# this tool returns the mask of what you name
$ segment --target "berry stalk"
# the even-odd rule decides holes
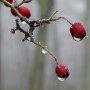
[[[44,46],[39,42],[34,41],[34,39],[32,39],[31,42],[40,47],[46,51],[47,51],[50,56],[54,59],[57,65],[58,65],[58,61],[56,56],[49,51],[48,48],[47,48]]]

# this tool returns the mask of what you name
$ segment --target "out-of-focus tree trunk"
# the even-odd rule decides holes
[[[90,90],[90,0],[86,0],[87,2],[86,1],[87,6],[86,9],[87,7],[86,12],[85,18],[86,16],[85,21],[86,29],[88,38],[87,38],[85,42],[86,42],[85,47],[86,50],[85,55],[84,68],[84,70],[83,77],[84,75],[83,80],[83,90]]]
[[[44,88],[43,81],[44,83],[44,71],[45,69],[43,68],[47,67],[45,65],[45,55],[41,53],[41,51],[39,47],[37,47],[34,56],[35,54],[34,58],[34,62],[32,70],[32,75],[30,81],[30,90],[43,90]],[[41,20],[42,18],[46,18],[49,17],[53,7],[54,2],[53,4],[53,1],[55,0],[38,0],[40,12],[39,12]],[[42,25],[41,29],[40,27],[38,32],[37,35],[38,33],[37,40],[38,40],[44,45],[46,45],[47,37],[48,33],[46,24],[44,27]]]
[[[0,11],[0,15],[1,19],[0,22],[2,26],[2,39],[0,43],[1,46],[2,44],[2,48],[0,52],[1,52],[2,57],[0,57],[2,60],[2,90],[28,90],[28,85],[30,70],[31,65],[32,67],[32,60],[34,48],[33,47],[34,45],[29,42],[25,41],[26,42],[22,42],[22,40],[24,37],[25,36],[21,33],[17,31],[14,35],[10,33],[11,28],[14,28],[15,26],[15,20],[17,17],[12,16],[11,11],[10,13],[10,8],[4,6],[4,5],[3,3]],[[37,3],[36,4],[35,0],[34,0],[33,5],[36,5],[29,9],[33,10],[32,11],[32,14],[36,9],[34,9],[38,7],[36,7]],[[26,30],[28,30],[28,29],[27,25],[22,25],[24,24],[20,23],[21,27],[22,27]],[[37,16],[38,15],[34,14],[35,16],[36,18]],[[30,6],[28,3],[28,7]],[[32,5],[31,2],[30,4]],[[1,30],[1,26],[0,28]],[[1,68],[1,64],[0,66]],[[34,12],[35,13],[37,12]]]
[[[78,42],[73,41],[69,31],[70,25],[66,22],[64,20],[60,20],[52,23],[47,27],[46,25],[41,26],[35,36],[37,35],[37,41],[39,41],[44,45],[48,46],[48,47],[52,53],[55,53],[58,58],[59,62],[64,64],[68,67],[70,71],[70,75],[68,79],[64,82],[60,82],[57,78],[55,71],[55,66],[56,64],[54,63],[52,58],[48,57],[48,55],[44,55],[39,51],[41,51],[39,47],[34,48],[34,45],[26,41],[27,42],[22,43],[21,41],[23,37],[23,35],[17,31],[15,35],[10,34],[10,29],[14,27],[15,25],[15,19],[10,13],[9,9],[4,6],[2,6],[2,12],[0,9],[0,25],[3,25],[2,26],[2,39],[0,42],[0,46],[2,43],[2,48],[1,52],[2,56],[2,66],[2,76],[3,84],[2,82],[3,90],[28,90],[28,81],[29,83],[29,90],[77,90],[82,90],[82,83],[83,79],[82,76],[84,56],[84,41]],[[60,15],[64,16],[69,19],[70,19],[71,22],[82,20],[83,22],[84,14],[83,10],[84,6],[84,0],[58,0],[32,0],[32,2],[28,5],[32,11],[32,15],[30,19],[32,19],[32,17],[34,17],[33,19],[36,19],[39,12],[40,17],[38,18],[45,18],[49,17],[52,10],[53,9],[54,9],[52,13],[56,10],[60,10],[58,14],[55,16],[60,16]],[[87,85],[89,89],[89,85],[90,79],[88,79],[90,75],[88,72],[89,68],[90,68],[89,63],[89,56],[90,50],[87,48],[88,49],[86,54],[87,60],[87,62],[85,61],[86,68],[85,69],[85,88],[84,90],[88,90]],[[40,12],[37,11],[37,1],[38,3]],[[85,47],[90,47],[88,40],[87,43],[86,41],[87,45],[89,45]],[[25,26],[21,24],[26,30],[28,26]],[[87,23],[88,25],[88,29],[89,27],[89,19]],[[35,53],[34,54],[34,49],[35,51]],[[89,0],[87,1],[90,2]],[[1,30],[1,26],[0,27]]]

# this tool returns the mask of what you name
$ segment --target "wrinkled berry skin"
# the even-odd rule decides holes
[[[58,77],[63,78],[67,78],[69,75],[69,71],[67,67],[61,64],[57,65],[55,70]]]
[[[21,6],[17,8],[16,8],[22,16],[24,16],[28,18],[31,16],[31,13],[29,9],[25,6]],[[11,11],[12,15],[17,16],[17,15],[11,8]]]
[[[70,28],[70,32],[72,36],[73,37],[78,38],[82,40],[86,35],[86,33],[85,29],[81,23],[77,22],[76,22],[73,24],[72,25]]]

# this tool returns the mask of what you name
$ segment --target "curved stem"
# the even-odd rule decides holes
[[[69,23],[69,24],[73,25],[69,20],[64,17],[61,17],[61,19],[63,19]]]
[[[56,56],[51,53],[48,49],[49,48],[47,48],[40,43],[41,42],[35,42],[37,41],[33,40],[31,42],[40,47],[46,51],[47,51],[50,56],[54,59],[57,65],[58,65],[58,61]]]

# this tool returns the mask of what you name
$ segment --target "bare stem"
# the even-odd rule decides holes
[[[51,20],[58,11],[55,11],[50,17]]]
[[[63,19],[69,23],[71,26],[72,24],[69,20],[64,17],[59,17],[53,18],[53,16],[59,11],[54,12],[50,17],[51,18],[46,19],[34,20],[30,20],[29,22],[29,19],[25,17],[24,17],[20,14],[16,8],[23,4],[23,3],[27,3],[33,0],[24,0],[20,3],[15,6],[17,7],[13,6],[11,5],[13,4],[11,4],[5,0],[0,0],[2,2],[8,6],[13,10],[14,10],[17,15],[20,19],[21,20],[25,21],[29,26],[29,31],[28,32],[22,28],[20,27],[18,19],[16,19],[16,28],[12,29],[11,33],[12,31],[13,35],[17,29],[18,30],[25,35],[25,39],[24,37],[23,41],[28,40],[29,36],[31,40],[31,42],[40,47],[46,51],[47,51],[50,56],[54,59],[57,65],[58,65],[58,61],[56,56],[49,51],[48,48],[47,48],[40,43],[41,42],[36,42],[33,37],[33,30],[35,30],[35,28],[40,26],[41,25],[47,23],[45,24],[49,24],[53,21],[56,21],[62,19]],[[17,1],[15,0],[14,0],[15,2]]]
[[[69,20],[64,17],[61,17],[61,19],[63,19],[69,23],[69,24],[73,25]]]
[[[55,61],[58,66],[58,61],[56,56],[49,51],[47,47],[43,46],[40,42],[37,42],[34,40],[31,42],[38,46],[42,48],[43,49],[48,52],[48,53]]]
[[[47,23],[45,24],[49,24],[53,21],[56,21],[62,19],[63,19],[69,23],[71,26],[72,24],[69,20],[64,17],[59,16],[61,17],[52,18],[54,14],[55,16],[56,12],[55,12],[50,18],[46,19],[35,20],[31,20],[30,23],[30,24],[33,23],[37,24],[36,27],[40,26],[41,25]]]

